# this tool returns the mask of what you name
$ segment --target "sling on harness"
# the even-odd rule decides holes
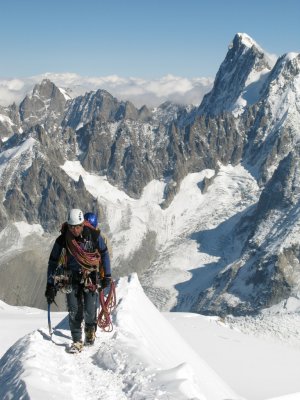
[[[54,284],[57,289],[63,293],[69,293],[72,291],[71,282],[71,272],[70,270],[66,268],[66,250],[67,249],[63,248],[60,255],[59,262],[54,275],[53,278],[54,280]]]

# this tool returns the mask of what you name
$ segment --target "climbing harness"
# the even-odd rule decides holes
[[[116,305],[116,293],[115,284],[113,280],[112,279],[110,286],[110,288],[107,294],[104,294],[104,290],[99,291],[99,301],[100,305],[99,308],[99,312],[97,320],[97,324],[102,330],[106,332],[110,332],[113,330],[113,326],[111,318],[111,313],[114,309]]]

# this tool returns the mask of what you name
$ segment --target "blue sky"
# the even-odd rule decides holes
[[[115,74],[126,77],[157,78],[170,74],[183,77],[214,77],[226,54],[228,45],[237,32],[248,33],[265,51],[278,55],[291,51],[300,52],[300,1],[296,0],[209,0],[138,0],[12,0],[0,2],[1,19],[0,30],[1,52],[0,79],[31,76],[48,72],[72,72],[86,76],[103,76]]]

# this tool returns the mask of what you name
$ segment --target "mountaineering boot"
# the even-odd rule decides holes
[[[67,352],[72,353],[80,353],[83,349],[83,347],[84,345],[82,341],[76,341],[78,342],[73,342],[69,348],[67,348]]]
[[[85,344],[88,345],[93,345],[95,340],[95,327],[93,326],[88,326],[90,327],[85,327]]]

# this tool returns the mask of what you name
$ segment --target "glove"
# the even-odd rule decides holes
[[[48,304],[49,304],[53,303],[57,292],[56,287],[55,289],[54,285],[48,283],[46,287],[45,296],[47,300]]]
[[[101,284],[102,289],[106,288],[107,287],[111,284],[111,275],[106,275],[103,279],[102,277]]]

